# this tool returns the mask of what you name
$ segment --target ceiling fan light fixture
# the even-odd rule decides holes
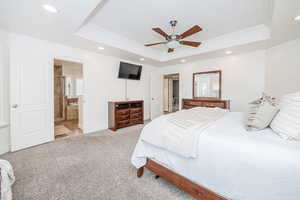
[[[180,45],[179,41],[175,40],[172,40],[170,41],[166,44],[168,48],[174,49],[180,46]]]

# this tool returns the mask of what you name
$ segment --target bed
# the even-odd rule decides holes
[[[230,112],[200,133],[197,144],[197,158],[187,158],[162,148],[146,142],[142,138],[146,135],[150,135],[153,133],[159,133],[163,127],[161,123],[163,116],[156,119],[146,125],[142,132],[131,159],[133,165],[138,169],[137,176],[142,176],[144,167],[150,170],[159,176],[166,179],[197,199],[214,200],[228,199],[241,200],[300,200],[300,144],[296,141],[287,141],[280,138],[270,128],[255,132],[247,132],[244,127],[244,118],[243,113]]]

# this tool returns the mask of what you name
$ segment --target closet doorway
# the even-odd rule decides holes
[[[67,61],[63,60],[55,59],[54,62],[54,129],[55,139],[67,137],[78,136],[83,134],[82,128],[83,122],[82,123],[83,115],[83,65],[80,63]]]
[[[179,110],[179,74],[167,74],[169,75],[164,75],[163,88],[163,94],[164,100],[163,98],[164,104],[164,114],[175,112]]]

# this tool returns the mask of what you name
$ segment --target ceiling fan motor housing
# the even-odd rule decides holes
[[[179,35],[171,34],[173,35],[169,35],[167,38],[168,41],[175,40],[180,40],[180,36]]]
[[[176,20],[171,20],[170,23],[172,27],[175,27],[176,26],[178,21]]]

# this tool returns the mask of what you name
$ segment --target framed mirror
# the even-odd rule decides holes
[[[221,86],[222,74],[220,70],[218,71],[199,72],[193,74],[193,98],[209,98],[220,99],[221,97]]]

